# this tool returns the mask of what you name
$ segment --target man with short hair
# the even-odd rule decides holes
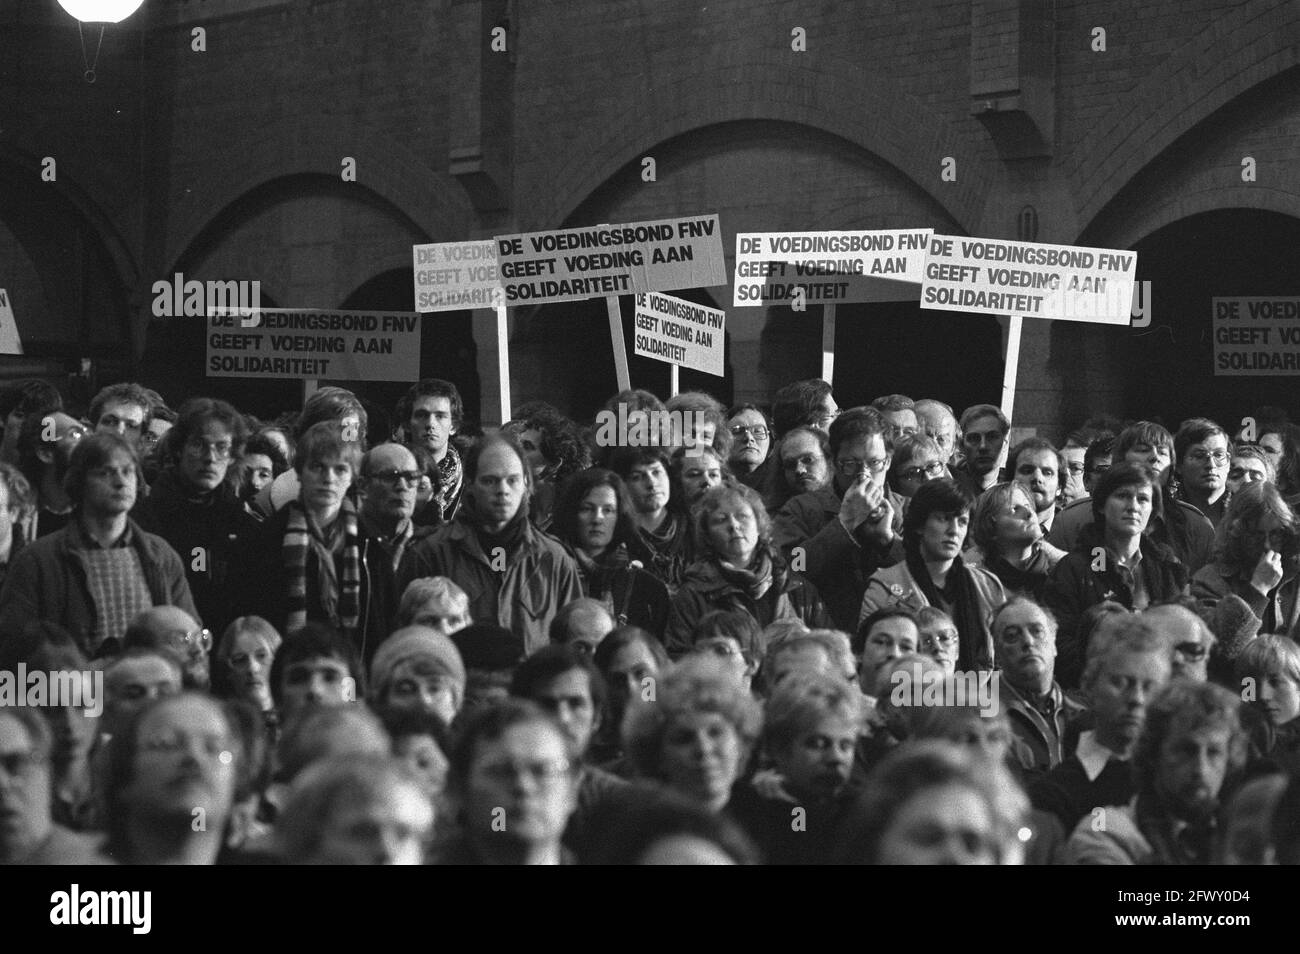
[[[123,640],[124,649],[145,648],[173,653],[182,663],[183,688],[209,691],[211,683],[209,656],[213,642],[211,630],[201,627],[191,615],[176,607],[161,606],[142,611],[127,627]]]
[[[865,585],[876,569],[896,563],[902,556],[901,535],[903,500],[887,488],[885,479],[892,451],[887,424],[875,409],[857,408],[838,416],[830,428],[830,447],[834,471],[831,483],[816,491],[795,496],[775,515],[772,537],[793,569],[806,575],[816,587],[837,627],[848,632],[855,631]]]
[[[935,399],[922,399],[915,402],[914,409],[919,424],[926,434],[934,439],[938,445],[945,465],[949,465],[958,449],[957,444],[958,422],[950,406]]]
[[[549,627],[560,606],[583,596],[577,565],[557,540],[534,529],[528,520],[528,498],[531,484],[524,453],[513,436],[499,432],[480,441],[465,458],[465,474],[470,494],[458,518],[415,546],[405,561],[401,578],[402,589],[413,578],[442,575],[452,578],[470,594],[472,618],[481,622],[495,621],[524,639],[526,652],[536,651],[549,642]]]
[[[309,623],[285,638],[273,661],[270,676],[270,687],[281,724],[287,724],[303,710],[319,706],[347,705],[357,702],[364,693],[361,665],[355,648],[348,639],[329,626],[317,623]]]
[[[1019,750],[1020,764],[1027,776],[1041,775],[1060,764],[1064,756],[1062,742],[1067,725],[1081,713],[1082,707],[1067,697],[1054,679],[1057,625],[1049,611],[1028,598],[1014,597],[995,612],[992,625],[997,663],[1000,673],[1001,704],[1008,717],[1014,735],[1026,745]]]
[[[1236,695],[1214,684],[1174,679],[1150,704],[1133,756],[1136,797],[1128,804],[1113,804],[1099,809],[1104,825],[1084,816],[1066,845],[1066,863],[1122,865],[1137,864],[1182,865],[1211,863],[1219,800],[1245,765],[1248,739],[1240,721],[1240,701]]]
[[[1046,439],[1031,437],[1020,442],[1008,455],[1008,466],[1012,479],[1026,488],[1030,494],[1044,535],[1049,532],[1057,511],[1057,501],[1060,489],[1061,476],[1068,466],[1063,455]]]
[[[156,479],[148,497],[141,501],[132,514],[142,528],[163,538],[182,557],[193,598],[207,627],[219,633],[240,614],[231,573],[258,534],[258,522],[245,508],[228,476],[229,467],[240,457],[248,429],[235,407],[224,401],[200,397],[184,402],[177,415],[177,421],[159,453],[165,469]]]
[[[1090,656],[1081,683],[1088,697],[1093,726],[1080,734],[1074,752],[1032,786],[1029,793],[1035,807],[1056,814],[1068,833],[1095,807],[1127,803],[1134,795],[1131,757],[1144,723],[1148,703],[1169,679],[1170,663],[1164,639],[1139,616],[1116,616],[1110,641]]]
[[[1183,422],[1174,437],[1175,471],[1179,479],[1180,499],[1193,506],[1217,528],[1225,515],[1228,498],[1227,482],[1231,457],[1229,440],[1226,431],[1216,423],[1205,418],[1192,418]]]
[[[464,485],[463,464],[459,453],[449,439],[460,430],[463,420],[463,401],[455,385],[442,379],[424,379],[412,386],[397,406],[397,419],[404,427],[409,448],[422,448],[431,454],[436,463],[440,478],[433,497],[426,506],[427,512],[417,516],[417,522],[432,524],[448,522],[454,518],[459,508]]]
[[[180,661],[174,653],[166,649],[134,646],[126,649],[104,668],[104,712],[99,726],[101,739],[106,741],[122,730],[136,713],[157,699],[178,694],[182,689],[183,672]]]
[[[42,415],[28,415],[23,421],[18,440],[19,467],[36,497],[36,507],[26,539],[31,540],[48,535],[66,526],[72,516],[72,503],[64,487],[64,481],[74,448],[87,432],[81,423],[71,416],[60,411],[52,411]]]
[[[801,425],[791,430],[778,440],[772,458],[775,462],[773,478],[763,492],[765,505],[770,514],[774,514],[794,496],[819,490],[830,482],[830,450],[826,433],[816,428]]]
[[[976,497],[991,486],[999,482],[999,462],[1010,427],[1008,419],[999,408],[988,404],[978,404],[965,409],[960,420],[960,432],[965,451],[965,461],[951,469],[954,478]]]
[[[1067,504],[1081,498],[1087,494],[1084,480],[1086,451],[1093,441],[1102,436],[1101,432],[1091,428],[1083,427],[1070,433],[1060,451],[1065,467],[1060,477],[1062,503]]]
[[[0,439],[0,461],[16,466],[19,462],[18,441],[24,421],[30,415],[41,417],[48,413],[63,410],[63,398],[58,389],[48,382],[36,378],[16,382],[0,392],[0,428],[4,436]]]
[[[875,398],[869,406],[878,411],[888,424],[891,444],[897,444],[902,438],[916,434],[919,428],[918,416],[915,411],[915,404],[910,397],[900,394],[892,394]]]
[[[23,548],[13,562],[0,597],[0,632],[15,633],[34,618],[57,623],[69,631],[85,655],[93,656],[111,639],[113,648],[137,613],[157,605],[177,606],[193,617],[198,616],[179,556],[164,540],[141,529],[128,515],[136,500],[141,478],[139,463],[130,443],[115,434],[94,434],[80,441],[72,454],[66,485],[74,507],[74,518],[68,526]]]
[[[100,390],[91,403],[88,415],[92,431],[99,433],[114,433],[124,438],[138,455],[142,453],[142,439],[151,419],[153,404],[145,388],[133,382],[125,382],[108,386]]]
[[[591,656],[601,642],[615,627],[615,623],[605,604],[593,598],[583,597],[561,607],[550,626],[550,643],[565,645],[582,655]]]
[[[863,620],[852,643],[853,650],[859,656],[858,681],[864,695],[874,698],[881,687],[877,686],[881,672],[894,660],[917,651],[919,636],[919,629],[916,617],[909,609],[897,606],[890,606],[876,610]]]
[[[1097,483],[1110,467],[1113,461],[1113,450],[1115,439],[1110,436],[1102,436],[1090,443],[1084,454],[1083,485],[1086,492],[1083,496],[1076,498],[1076,502],[1086,499],[1093,491]]]

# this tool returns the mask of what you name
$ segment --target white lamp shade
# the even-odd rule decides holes
[[[58,0],[59,5],[69,14],[79,21],[86,23],[118,23],[134,13],[142,4],[144,0]]]

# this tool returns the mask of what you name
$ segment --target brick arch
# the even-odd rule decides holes
[[[1121,190],[1181,137],[1218,110],[1256,86],[1300,65],[1300,4],[1276,4],[1270,0],[1248,0],[1202,30],[1161,63],[1135,89],[1118,101],[1101,119],[1087,140],[1091,146],[1080,151],[1068,171],[1072,193],[1076,198],[1080,234],[1084,234]]]
[[[1275,212],[1300,219],[1300,195],[1287,190],[1262,187],[1255,184],[1238,183],[1237,185],[1212,188],[1181,197],[1175,202],[1161,205],[1152,215],[1144,216],[1132,222],[1126,222],[1121,230],[1105,235],[1105,247],[1131,248],[1143,239],[1169,225],[1201,213],[1235,208]]]
[[[182,219],[169,238],[165,254],[166,272],[190,249],[222,213],[241,198],[275,180],[303,174],[318,174],[339,178],[343,156],[356,158],[357,180],[349,185],[365,189],[385,201],[431,241],[464,239],[472,219],[472,209],[461,185],[445,173],[433,169],[397,141],[370,126],[360,126],[348,137],[325,131],[308,142],[296,134],[297,127],[281,127],[254,141],[217,177],[204,183],[205,202]],[[319,116],[303,121],[301,128],[329,130],[335,125],[327,116]]]
[[[897,168],[968,232],[982,213],[983,198],[994,186],[987,164],[977,161],[970,144],[921,101],[895,82],[871,75],[855,64],[838,59],[830,63],[800,56],[759,53],[734,43],[708,62],[685,67],[657,89],[638,89],[620,102],[636,104],[605,116],[591,116],[567,151],[569,160],[557,170],[550,202],[538,202],[535,217],[521,209],[527,229],[557,227],[618,170],[645,154],[648,148],[699,128],[737,121],[784,121],[819,129],[848,141]],[[940,182],[940,159],[946,155],[958,159],[957,182]]]

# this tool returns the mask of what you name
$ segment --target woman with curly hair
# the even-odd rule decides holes
[[[707,492],[690,515],[698,559],[687,569],[671,608],[665,641],[671,656],[687,653],[693,644],[692,633],[699,620],[711,610],[743,611],[754,617],[762,627],[779,618],[798,618],[811,628],[828,628],[831,624],[816,588],[799,574],[789,570],[772,541],[771,520],[757,493],[745,485],[715,487]]]
[[[1191,593],[1201,604],[1213,607],[1230,594],[1238,595],[1250,609],[1262,632],[1296,634],[1300,613],[1300,544],[1295,515],[1275,484],[1266,481],[1246,484],[1235,494],[1217,531],[1215,560],[1198,571],[1192,578]]]
[[[692,655],[661,675],[652,699],[639,701],[628,712],[623,726],[624,747],[640,777],[659,782],[715,812],[721,812],[730,801],[732,788],[741,776],[762,727],[762,711],[758,702],[716,659]]]

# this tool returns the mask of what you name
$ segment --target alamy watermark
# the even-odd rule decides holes
[[[891,675],[890,704],[896,708],[919,707],[964,707],[977,708],[983,717],[994,717],[1000,710],[1000,671],[969,671],[950,674],[942,671],[928,670],[919,663],[893,671]]]
[[[707,443],[700,437],[708,423],[705,414],[691,411],[673,411],[631,408],[624,402],[620,402],[616,411],[607,409],[597,413],[595,420],[595,442],[602,447],[664,447],[670,449],[684,446],[688,457],[699,457]]]
[[[19,663],[15,670],[0,670],[0,708],[21,706],[84,709],[87,716],[94,718],[102,714],[104,701],[103,672],[96,670],[87,671],[67,670],[48,671],[40,670],[29,671],[25,663]]]
[[[170,280],[157,280],[152,287],[153,295],[152,312],[155,317],[198,317],[235,314],[246,316],[261,309],[261,284],[259,280],[227,281],[210,281],[186,280],[183,273],[176,272]]]

